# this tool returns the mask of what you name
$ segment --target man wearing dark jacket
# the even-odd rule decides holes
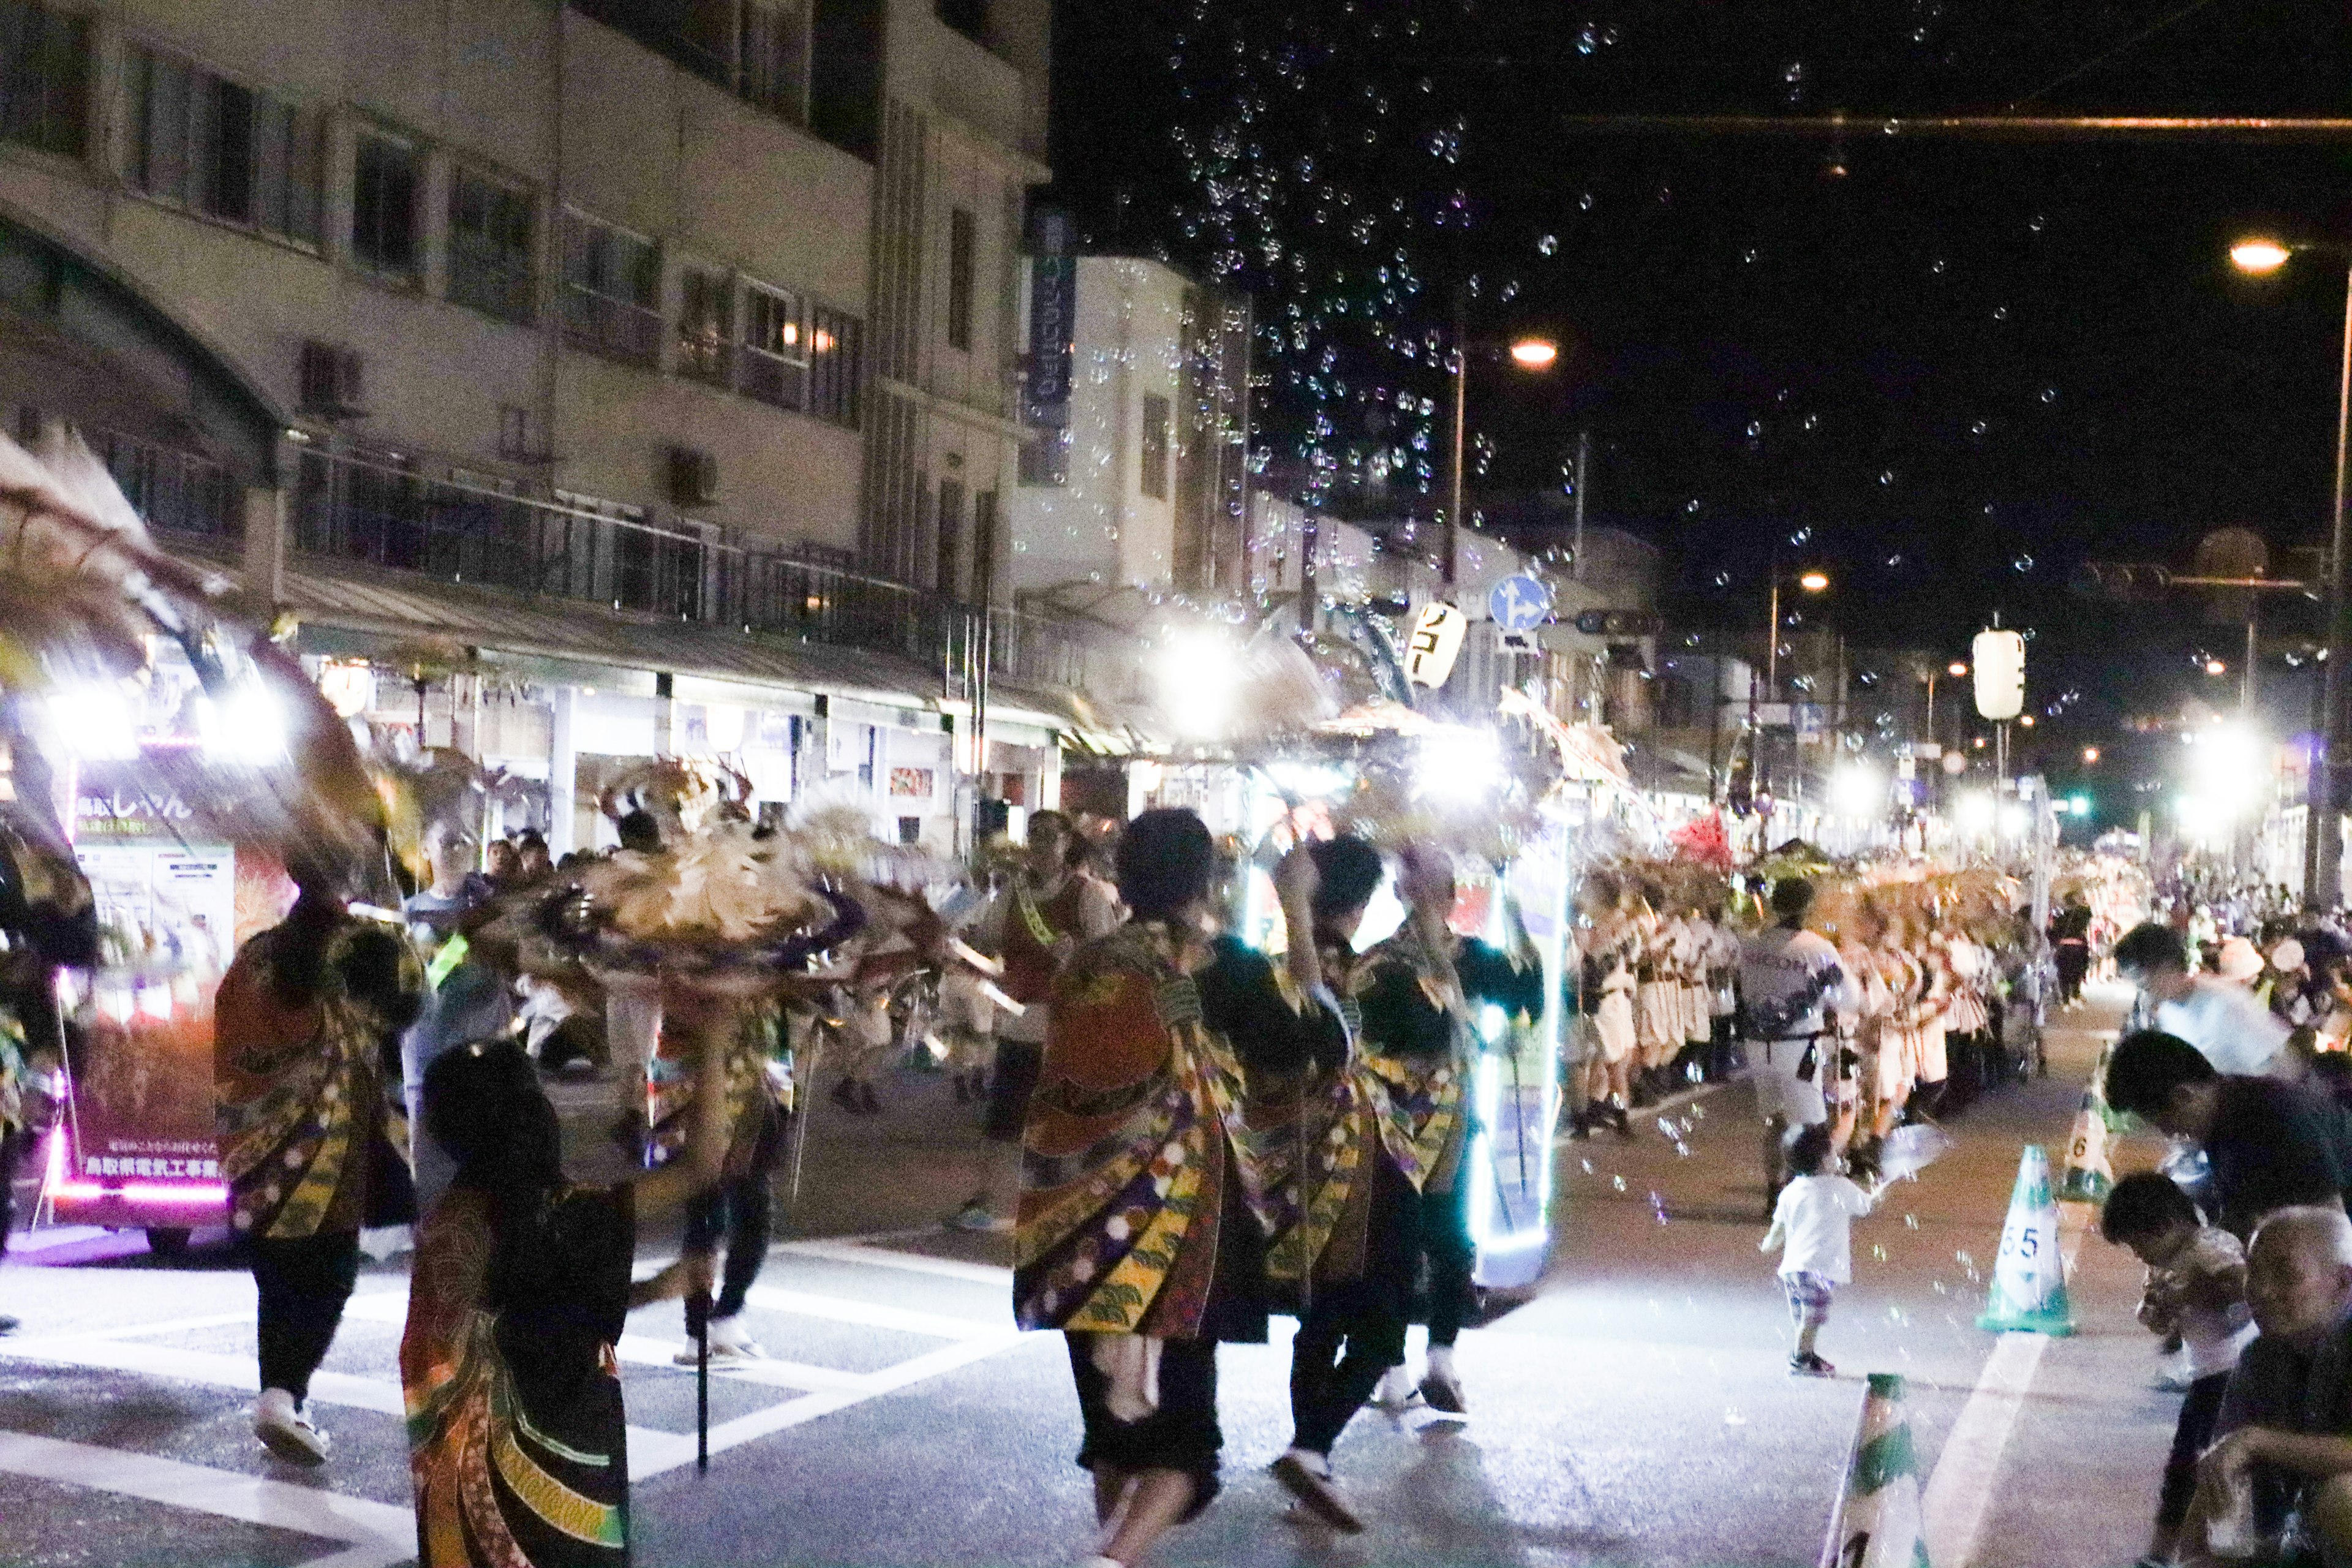
[[[2146,1029],[2121,1041],[2109,1061],[2105,1082],[2107,1102],[2170,1135],[2193,1141],[2204,1150],[2211,1167],[2212,1207],[2219,1224],[2246,1240],[2265,1215],[2282,1206],[2342,1205],[2352,1182],[2352,1120],[2328,1095],[2301,1084],[2268,1078],[2221,1074],[2197,1048],[2177,1037]]]

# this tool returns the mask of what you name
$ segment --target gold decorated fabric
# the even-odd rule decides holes
[[[1055,983],[1042,1076],[1028,1110],[1023,1142],[1023,1184],[1016,1225],[1015,1310],[1023,1328],[1199,1338],[1208,1304],[1227,1182],[1237,1179],[1255,1195],[1259,1183],[1234,1149],[1243,1110],[1242,1072],[1228,1045],[1205,1026],[1196,985],[1178,966],[1173,938],[1157,923],[1135,923],[1081,947]]]
[[[231,1188],[231,1223],[239,1234],[281,1240],[359,1229],[364,1210],[370,1142],[381,1134],[398,1151],[408,1147],[404,1118],[393,1105],[380,1055],[387,1026],[376,1012],[343,989],[341,964],[352,939],[366,928],[355,920],[343,920],[327,941],[316,997],[306,1005],[289,1007],[278,998],[276,982],[285,927],[265,932],[246,945],[223,978],[215,1008],[215,1120],[224,1176]],[[421,986],[422,971],[404,944],[405,977]]]
[[[422,1568],[625,1568],[629,1557],[625,1426],[617,1378],[610,1352],[556,1421],[534,1420],[524,1388],[499,1344],[499,1315],[486,1303],[493,1241],[486,1202],[478,1193],[458,1185],[434,1210],[420,1235],[400,1358]]]

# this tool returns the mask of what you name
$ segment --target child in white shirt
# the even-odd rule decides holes
[[[2103,1206],[2100,1233],[2106,1241],[2129,1247],[2148,1269],[2138,1320],[2153,1332],[2181,1339],[2190,1376],[2160,1489],[2158,1517],[2145,1563],[2171,1563],[2197,1485],[2199,1460],[2211,1443],[2223,1396],[2241,1352],[2256,1335],[2246,1295],[2246,1252],[2232,1233],[2205,1224],[2189,1195],[2160,1173],[2129,1174],[2117,1183]]]
[[[1852,1273],[1850,1231],[1853,1219],[1870,1213],[1884,1184],[1867,1191],[1836,1171],[1834,1142],[1829,1126],[1813,1122],[1790,1129],[1783,1142],[1787,1170],[1797,1173],[1780,1192],[1759,1250],[1783,1249],[1778,1273],[1788,1298],[1795,1331],[1790,1367],[1793,1375],[1834,1376],[1835,1367],[1817,1353],[1814,1348],[1839,1285],[1849,1282]]]

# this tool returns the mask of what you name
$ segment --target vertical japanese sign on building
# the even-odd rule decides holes
[[[1069,415],[1075,333],[1076,260],[1069,252],[1066,216],[1048,209],[1037,217],[1035,253],[1032,258],[1028,341],[1025,348],[1023,421],[1035,429],[1035,439],[1024,445],[1022,458],[1024,483],[1061,484],[1066,481]]]

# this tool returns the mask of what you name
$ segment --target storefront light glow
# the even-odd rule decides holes
[[[1191,740],[1211,740],[1222,735],[1231,723],[1242,674],[1238,654],[1226,635],[1208,628],[1181,627],[1167,632],[1150,661],[1162,710],[1180,734]]]
[[[51,1132],[42,1182],[45,1199],[85,1203],[107,1200],[202,1208],[225,1209],[230,1197],[226,1184],[218,1182],[167,1183],[139,1181],[114,1185],[68,1176],[65,1128],[61,1124]]]
[[[1501,759],[1499,737],[1493,729],[1475,726],[1445,726],[1422,740],[1415,784],[1417,794],[1458,801],[1472,801],[1489,793],[1499,773]]]
[[[94,682],[49,698],[50,717],[58,741],[69,754],[84,761],[123,761],[136,758],[140,752],[132,706],[118,685]]]
[[[1877,770],[1866,763],[1850,763],[1839,769],[1832,782],[1832,795],[1838,810],[1845,816],[1860,818],[1874,816],[1884,810],[1887,798],[1887,783]]]
[[[1992,832],[1996,822],[1996,804],[1990,794],[1983,791],[1969,791],[1958,795],[1954,802],[1955,822],[1963,833],[1975,837],[1985,837]]]
[[[363,661],[330,661],[320,669],[318,684],[321,695],[339,716],[347,719],[363,714],[374,706],[376,680],[373,668]]]
[[[284,716],[274,696],[257,681],[242,682],[225,698],[199,697],[195,704],[199,738],[208,757],[259,768],[285,761],[289,753]]]

